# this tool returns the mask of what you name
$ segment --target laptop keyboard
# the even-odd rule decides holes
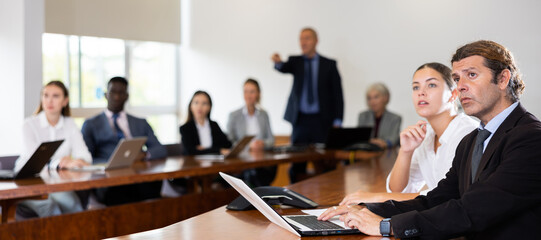
[[[327,221],[321,221],[317,220],[317,216],[305,215],[302,215],[298,216],[288,216],[286,217],[297,222],[313,230],[321,230],[340,229],[344,229],[344,228],[331,222]],[[299,228],[294,225],[291,225],[298,230],[300,230]]]

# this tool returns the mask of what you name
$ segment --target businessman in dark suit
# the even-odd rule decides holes
[[[510,52],[503,46],[494,42],[482,40],[460,47],[452,58],[453,76],[460,94],[460,100],[465,112],[480,119],[481,123],[479,128],[463,138],[457,149],[452,166],[445,178],[440,181],[437,187],[425,196],[420,196],[412,200],[399,202],[393,200],[382,203],[371,203],[352,206],[341,206],[327,211],[321,218],[323,220],[337,214],[344,214],[340,217],[348,226],[353,226],[370,235],[394,234],[397,238],[444,239],[464,236],[468,239],[525,239],[539,236],[538,229],[541,220],[541,122],[521,105],[518,100],[524,88],[524,84]]]
[[[128,90],[128,83],[126,79],[122,77],[114,77],[108,83],[107,92],[105,96],[108,101],[107,109],[102,113],[85,121],[82,128],[83,137],[88,148],[93,158],[93,163],[105,163],[109,159],[121,138],[143,137],[147,137],[147,142],[145,143],[147,150],[145,159],[151,159],[166,158],[166,152],[165,147],[161,145],[150,126],[145,119],[137,118],[128,114],[124,110],[124,106],[129,97]],[[99,201],[107,205],[113,205],[159,197],[161,188],[161,182],[154,182],[132,185],[97,189],[96,196]]]
[[[287,62],[283,62],[277,53],[273,55],[271,59],[275,64],[275,69],[283,73],[290,73],[294,75],[293,86],[288,101],[284,118],[286,120],[292,124],[292,129],[291,140],[293,144],[301,144],[324,143],[329,129],[333,127],[341,127],[343,116],[343,99],[341,83],[341,79],[335,61],[322,56],[317,53],[316,48],[318,40],[317,33],[311,28],[304,28],[300,34],[300,44],[302,51],[302,56],[290,56]],[[306,170],[306,163],[298,163],[293,165],[290,171],[291,182],[295,182],[298,174],[304,174]]]

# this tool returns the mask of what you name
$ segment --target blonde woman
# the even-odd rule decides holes
[[[86,146],[81,133],[74,121],[70,117],[69,97],[68,90],[61,81],[51,81],[43,87],[41,94],[41,101],[35,115],[30,117],[25,121],[23,129],[23,152],[20,157],[16,162],[15,169],[20,169],[29,158],[36,148],[43,142],[64,139],[64,141],[52,157],[48,166],[51,169],[59,169],[77,167],[91,164],[92,158]],[[43,200],[28,200],[21,202],[18,206],[18,216],[23,218],[35,216],[43,217],[75,212],[83,210],[80,200],[74,192],[60,192],[49,194],[49,199]]]

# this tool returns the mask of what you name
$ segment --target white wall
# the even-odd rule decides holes
[[[181,83],[180,88],[182,113],[186,114],[186,107],[194,91],[198,89],[208,90],[214,101],[212,117],[225,129],[228,113],[242,105],[242,83],[248,77],[254,77],[261,82],[263,92],[262,104],[270,113],[272,127],[276,134],[290,134],[290,125],[282,119],[293,76],[281,74],[275,71],[270,60],[271,54],[276,51],[283,56],[300,53],[298,42],[299,29],[311,25],[318,31],[320,38],[318,49],[322,55],[336,59],[341,73],[345,99],[344,126],[356,126],[356,116],[366,105],[364,94],[366,88],[371,82],[381,81],[389,85],[392,96],[389,109],[403,115],[403,127],[419,120],[411,103],[410,81],[414,70],[424,62],[437,61],[450,65],[449,60],[456,49],[463,44],[480,39],[489,39],[501,43],[512,51],[523,73],[527,87],[521,101],[531,113],[541,116],[539,105],[541,95],[534,91],[541,88],[541,47],[540,13],[541,1],[480,0],[476,1],[462,0],[410,0],[406,1],[396,0],[367,1],[351,0],[332,1],[320,0],[227,0],[183,0],[182,9]]]
[[[43,0],[0,0],[0,71],[1,75],[0,100],[0,105],[2,113],[0,117],[0,156],[11,155],[16,155],[20,153],[22,138],[22,124],[25,117],[30,115],[39,102],[39,92],[41,88],[42,70],[41,47],[41,34],[43,30]]]

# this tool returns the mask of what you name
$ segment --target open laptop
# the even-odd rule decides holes
[[[197,160],[222,160],[227,159],[234,158],[239,155],[255,136],[246,136],[243,138],[234,146],[233,147],[229,153],[225,155],[221,154],[208,154],[198,155],[194,157]]]
[[[45,142],[41,143],[21,169],[17,172],[10,170],[0,170],[0,179],[15,179],[30,178],[34,177],[40,173],[45,165],[49,162],[51,158],[64,140],[57,140],[59,141]]]
[[[220,173],[221,176],[258,210],[268,219],[272,222],[290,232],[298,236],[336,235],[361,233],[358,229],[352,229],[347,227],[340,221],[328,222],[330,221],[319,221],[316,216],[310,215],[297,215],[281,216],[271,207],[266,203],[248,186],[241,180],[221,172]]]
[[[140,155],[142,147],[148,138],[144,137],[137,137],[130,139],[121,139],[117,145],[113,153],[110,157],[107,163],[103,164],[98,164],[86,166],[76,168],[72,168],[69,170],[84,171],[92,171],[107,170],[119,168],[125,168],[130,167],[139,155]]]
[[[329,130],[325,144],[326,149],[356,150],[375,151],[379,151],[383,150],[377,145],[370,143],[369,141],[371,137],[372,127],[358,127],[356,128],[332,128]]]

